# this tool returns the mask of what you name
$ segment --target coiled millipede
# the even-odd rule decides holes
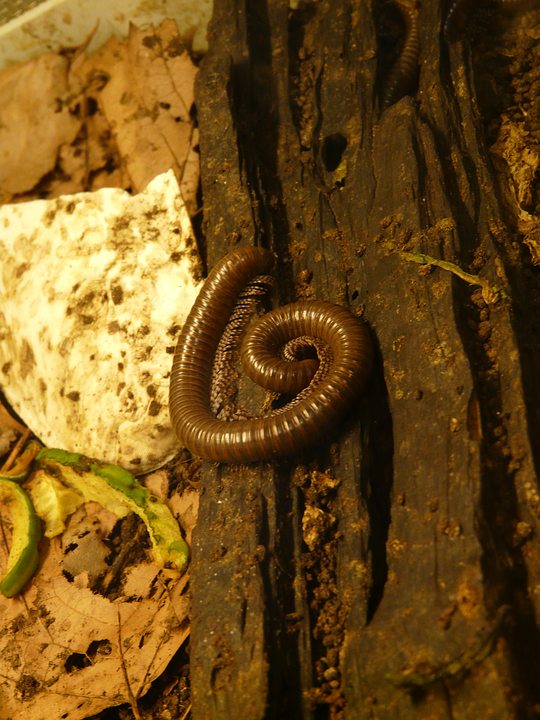
[[[291,363],[277,357],[277,350],[295,337],[308,335],[323,340],[329,347],[333,358],[326,375],[287,406],[268,416],[230,421],[220,420],[212,414],[210,399],[213,364],[218,344],[241,292],[255,278],[268,273],[273,264],[273,256],[269,251],[256,247],[248,247],[232,251],[216,265],[206,281],[183,327],[175,352],[170,382],[169,406],[172,424],[181,443],[196,455],[219,462],[244,463],[287,456],[308,446],[330,432],[351,408],[367,384],[373,361],[373,347],[367,327],[345,308],[323,301],[296,302],[268,313],[249,330],[243,342],[241,356],[246,373],[267,388],[277,392],[296,392],[311,380],[317,365],[312,359]]]

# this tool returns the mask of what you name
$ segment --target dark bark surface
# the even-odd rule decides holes
[[[204,463],[200,512],[193,543],[191,673],[194,719],[245,720],[264,718],[531,718],[540,716],[540,636],[537,625],[540,579],[538,523],[540,508],[535,465],[538,458],[537,273],[504,208],[489,152],[487,114],[496,119],[504,109],[496,71],[491,78],[482,63],[487,57],[500,69],[504,55],[492,56],[509,20],[494,7],[476,21],[494,44],[479,48],[473,28],[463,42],[447,45],[441,35],[441,10],[435,1],[422,6],[422,60],[417,91],[380,114],[376,107],[383,65],[377,32],[384,20],[384,5],[338,0],[307,1],[294,10],[284,2],[216,0],[207,55],[202,63],[197,90],[207,267],[240,243],[272,248],[277,257],[275,304],[313,296],[348,306],[368,322],[376,348],[376,365],[369,388],[353,414],[317,448],[280,463],[237,467]],[[450,262],[489,285],[472,285],[448,269],[411,263],[407,251]],[[507,299],[485,291],[507,286]],[[411,689],[398,684],[406,676],[417,685]]]

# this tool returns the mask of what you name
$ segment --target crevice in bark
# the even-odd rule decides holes
[[[411,133],[411,142],[417,165],[418,180],[417,195],[413,200],[417,206],[420,218],[421,227],[428,228],[434,224],[434,220],[433,213],[429,207],[427,202],[422,202],[423,199],[429,198],[428,187],[429,189],[426,160],[419,136],[415,133]]]
[[[256,235],[256,243],[268,247],[272,244],[278,256],[277,285],[280,291],[280,300],[285,301],[292,297],[294,284],[290,264],[281,261],[286,256],[287,240],[290,235],[286,201],[279,176],[277,155],[279,151],[278,129],[280,120],[278,112],[279,106],[272,69],[272,60],[270,46],[270,28],[266,2],[247,3],[247,44],[249,55],[247,61],[231,66],[230,90],[231,114],[235,125],[240,166],[245,178],[245,183],[250,195],[252,216]]]
[[[313,74],[311,64],[312,55],[309,49],[305,45],[309,24],[315,16],[315,9],[311,3],[295,9],[290,9],[288,28],[288,78],[289,100],[293,124],[298,136],[301,146],[306,150],[310,150],[312,137],[303,137],[303,130],[311,118],[310,108],[306,106],[313,84]]]
[[[479,185],[475,166],[473,160],[467,157],[467,152],[463,146],[461,135],[457,128],[453,126],[447,113],[445,117],[449,125],[444,128],[439,128],[430,117],[420,113],[421,118],[431,132],[439,160],[445,200],[450,204],[452,217],[456,220],[455,234],[459,240],[459,247],[454,247],[454,251],[459,253],[461,261],[468,264],[471,260],[471,255],[478,246],[478,240],[476,234],[476,223],[481,202]],[[458,173],[451,160],[452,153],[457,153],[464,167],[468,185],[467,189],[470,194],[465,198],[459,184],[459,178]],[[423,217],[424,227],[428,227],[434,223],[435,218],[428,216]],[[448,96],[449,106],[459,115],[457,104],[452,98]],[[472,196],[476,217],[472,217],[468,206]],[[424,194],[429,186],[429,182],[421,188]],[[419,163],[420,178],[422,177],[421,164]]]
[[[523,235],[502,230],[492,233],[497,243],[511,291],[513,326],[520,349],[520,360],[529,435],[536,472],[540,473],[540,388],[538,370],[540,363],[540,273],[538,267],[533,264],[530,251],[523,241]],[[509,54],[504,32],[509,18],[499,13],[478,23],[476,35],[481,38],[490,37],[491,41],[482,40],[474,45],[472,54],[474,81],[486,136],[486,146],[495,142],[504,115],[531,128],[531,133],[538,140],[539,132],[535,129],[534,112],[526,114],[520,106],[522,87],[530,87],[527,81],[530,71],[535,78],[534,64],[513,46]],[[495,180],[494,188],[510,229],[514,223],[504,206],[502,185],[507,179],[499,177],[490,162],[491,173]],[[538,211],[538,187],[540,182],[537,178],[532,189],[534,213]],[[486,67],[486,42],[489,46],[490,64]],[[511,73],[511,65],[519,65],[519,72],[514,68],[518,79]],[[492,72],[493,66],[497,66],[497,72]]]
[[[338,545],[343,531],[338,521],[339,511],[338,489],[340,482],[324,469],[327,465],[314,461],[308,466],[298,467],[294,480],[304,496],[302,530],[301,575],[305,599],[305,608],[309,615],[311,662],[313,673],[306,696],[313,707],[313,717],[317,720],[328,718],[341,718],[345,703],[339,666],[344,634],[344,627],[349,608],[346,601],[340,595],[338,587]]]
[[[203,266],[203,271],[205,278],[208,273],[207,267],[206,246],[206,238],[204,228],[204,202],[202,184],[199,179],[199,185],[197,191],[196,199],[198,211],[192,219],[192,226],[199,253]]]
[[[478,536],[483,549],[482,564],[484,583],[484,600],[487,608],[493,615],[501,605],[511,606],[511,615],[503,627],[503,635],[507,643],[514,691],[512,699],[517,717],[528,717],[528,710],[540,702],[540,690],[537,680],[540,674],[540,658],[529,649],[540,646],[540,633],[535,618],[534,609],[529,597],[529,582],[527,569],[520,546],[526,538],[519,535],[520,512],[516,489],[513,479],[517,463],[507,443],[506,419],[504,415],[500,391],[500,377],[496,358],[490,348],[490,310],[478,290],[471,292],[463,288],[456,288],[461,315],[456,320],[470,359],[479,404],[482,431],[481,454],[482,469],[480,503],[476,513]]]
[[[262,519],[258,539],[260,552],[266,554],[260,563],[261,577],[268,605],[265,620],[265,643],[268,660],[268,707],[265,718],[280,718],[282,712],[293,717],[300,713],[299,692],[300,683],[298,650],[287,625],[287,619],[295,610],[295,599],[291,580],[294,572],[290,564],[290,555],[288,551],[293,542],[290,523],[282,523],[275,533],[271,529],[270,513],[274,515],[275,522],[291,516],[292,509],[290,493],[286,492],[275,498],[277,504],[273,513],[269,510],[266,498],[262,497]],[[275,545],[271,546],[270,539],[274,537]]]
[[[540,647],[540,634],[529,589],[530,582],[526,559],[520,547],[527,537],[520,537],[520,532],[528,533],[530,527],[521,514],[515,486],[512,481],[521,459],[515,457],[510,467],[499,471],[499,476],[492,470],[486,473],[483,495],[485,506],[483,521],[490,535],[491,545],[484,558],[487,594],[491,593],[498,601],[510,604],[513,610],[510,621],[506,623],[504,635],[508,645],[512,686],[517,689],[515,704],[517,717],[531,717],[531,707],[536,714],[540,705],[540,693],[537,680],[540,673],[540,662],[535,648]],[[529,249],[522,241],[522,236],[501,232],[499,238],[494,230],[495,239],[498,243],[511,291],[513,328],[520,351],[520,363],[524,393],[523,397],[534,466],[537,474],[540,468],[540,390],[538,380],[540,309],[538,301],[538,268],[532,265]],[[495,34],[492,57],[500,69],[486,81],[486,68],[482,66],[482,55],[475,57],[476,82],[479,88],[479,103],[484,119],[484,124],[493,142],[500,125],[499,116],[506,113],[511,118],[514,110],[514,85],[519,86],[523,79],[516,82],[510,71],[511,64],[519,64],[521,56],[516,52],[509,57],[497,49],[506,47],[504,40],[504,28],[497,17],[490,25],[490,31]],[[484,442],[484,467],[497,466],[497,443],[491,445],[489,435]],[[533,511],[538,514],[536,481],[531,478],[528,490]],[[496,193],[501,201],[502,185],[507,180],[494,173]],[[504,209],[509,227],[514,222]],[[521,64],[521,72],[526,76],[528,69]],[[506,557],[506,563],[500,559]]]
[[[370,623],[375,614],[383,596],[388,574],[387,543],[391,521],[394,447],[391,412],[388,402],[388,394],[382,371],[382,363],[378,355],[372,380],[372,387],[364,402],[369,409],[369,422],[367,417],[362,417],[361,424],[364,429],[363,445],[366,451],[362,453],[362,464],[360,473],[361,483],[361,495],[365,498],[370,521],[369,549],[371,562],[371,584],[367,601],[367,611],[366,624]],[[405,498],[394,498],[398,504],[404,502]]]
[[[337,169],[341,161],[348,142],[347,138],[342,133],[334,133],[323,138],[323,141],[321,151],[321,157],[325,168],[327,172],[332,172]]]
[[[537,299],[540,295],[539,287],[540,281],[537,270],[524,270],[513,266],[506,269],[508,279],[512,288],[512,295],[515,300],[513,304],[513,315],[516,338],[521,350],[520,355],[520,362],[523,384],[525,389],[524,400],[526,406],[530,440],[536,473],[540,475],[540,390],[538,369],[540,365],[540,304]],[[527,265],[527,260],[522,264]],[[524,312],[525,307],[529,310]]]

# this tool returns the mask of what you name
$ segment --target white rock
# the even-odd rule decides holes
[[[0,207],[0,387],[16,412],[48,447],[58,447],[121,465],[137,474],[155,469],[170,459],[179,449],[168,415],[168,384],[176,338],[199,291],[202,277],[201,265],[190,222],[172,171],[153,179],[144,192],[134,197],[121,190],[112,189]]]

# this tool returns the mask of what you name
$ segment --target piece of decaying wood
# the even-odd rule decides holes
[[[417,102],[405,98],[378,118],[373,102],[376,73],[376,30],[368,4],[326,1],[293,9],[277,4],[244,6],[232,0],[216,1],[209,45],[197,84],[202,160],[202,179],[209,268],[237,242],[266,244],[277,252],[277,294],[282,304],[311,287],[316,296],[350,305],[370,323],[379,358],[367,396],[343,427],[330,429],[326,447],[281,464],[240,469],[204,465],[202,506],[194,536],[192,574],[193,609],[191,651],[194,718],[315,717],[315,704],[326,705],[332,718],[510,717],[538,703],[538,593],[538,499],[534,457],[528,433],[530,394],[539,392],[521,365],[528,324],[513,313],[527,292],[507,249],[510,242],[485,147],[481,142],[469,58],[462,45],[439,45],[440,9],[431,3],[422,8],[423,61]],[[503,604],[511,607],[492,655],[459,670],[413,695],[390,680],[412,670],[426,675],[478,644]],[[488,305],[481,292],[445,270],[420,268],[402,254],[414,250],[476,271],[493,286],[509,285],[511,300]],[[302,542],[302,520],[312,506],[336,519],[313,553]],[[324,491],[296,460],[331,478],[333,489]],[[524,545],[514,539],[519,522],[531,528]],[[341,162],[328,162],[333,151]]]

